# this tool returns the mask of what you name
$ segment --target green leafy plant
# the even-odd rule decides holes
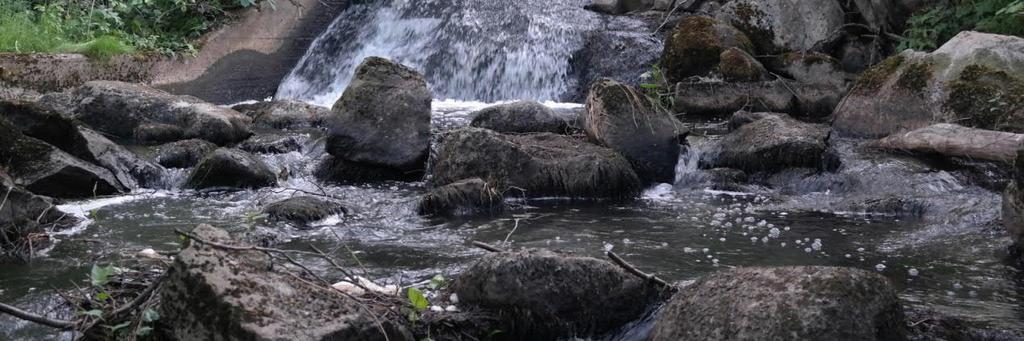
[[[675,100],[674,88],[664,75],[659,65],[656,64],[651,66],[651,70],[646,74],[648,81],[639,85],[640,89],[652,102],[665,108],[674,108]]]
[[[101,287],[106,285],[110,281],[110,277],[115,274],[115,269],[113,265],[109,265],[105,267],[101,267],[95,264],[94,264],[90,272],[90,280],[91,284],[95,287]]]
[[[437,274],[432,278],[428,284],[428,288],[432,290],[437,290],[443,288],[448,285],[443,275],[439,274]]]
[[[1024,0],[939,0],[934,5],[918,12],[908,19],[907,28],[903,34],[905,38],[900,45],[900,49],[933,50],[960,32],[966,30],[974,30],[991,33],[1010,35],[1024,36]]]

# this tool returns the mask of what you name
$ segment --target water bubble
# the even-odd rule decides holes
[[[764,220],[760,220],[762,221],[758,222],[757,226],[760,227],[765,227],[767,224],[768,223]]]
[[[772,228],[769,230],[769,234],[768,236],[772,238],[777,238],[779,237],[781,232],[780,231],[778,228]]]
[[[857,252],[863,252],[866,250],[862,247],[861,247],[857,249]]]
[[[919,275],[919,271],[915,268],[912,268],[908,270],[908,275],[914,277],[918,276]]]
[[[605,252],[609,252],[613,250],[614,247],[615,246],[609,243],[606,243],[605,242],[604,247]]]
[[[752,243],[756,243],[757,242],[759,238],[755,236],[753,237],[751,237],[751,239]]]
[[[746,217],[745,219],[744,217],[744,222],[751,223],[753,223],[757,220],[753,217]]]
[[[850,254],[845,254],[844,257],[846,258],[850,258],[853,256]]]
[[[707,253],[711,250],[708,248],[703,248],[702,251],[703,253]]]
[[[789,226],[785,226],[783,230],[785,231],[789,231],[790,229],[790,227]]]
[[[684,253],[695,253],[696,251],[695,249],[688,247],[684,247],[683,250]]]
[[[887,267],[883,264],[877,264],[875,267],[876,270],[880,272],[885,270],[886,268]]]
[[[786,247],[787,243],[783,242],[781,243],[780,244],[781,247]]]
[[[822,244],[820,239],[815,239],[811,246],[815,251],[820,251],[822,248]]]
[[[726,240],[726,238],[722,237],[724,238],[719,238],[720,243],[721,242],[725,242]]]
[[[961,283],[957,282],[953,284],[953,288],[957,290],[963,289],[963,285]]]
[[[803,250],[807,253],[808,253],[812,252],[812,248],[808,248],[810,247],[806,248]]]

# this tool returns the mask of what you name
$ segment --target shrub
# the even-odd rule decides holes
[[[960,32],[966,30],[974,30],[984,32],[1009,35],[1024,36],[1024,0],[939,0],[931,7],[922,10],[911,17],[907,23],[908,28],[904,33],[905,38],[900,47],[918,50],[933,50]]]

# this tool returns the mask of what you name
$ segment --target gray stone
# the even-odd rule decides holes
[[[157,148],[156,160],[160,165],[170,168],[190,168],[195,166],[210,153],[218,148],[215,144],[201,139],[190,139],[170,143],[162,145]]]
[[[283,154],[302,150],[302,144],[300,138],[296,136],[284,136],[283,135],[255,135],[240,144],[238,148],[248,152],[262,154]]]
[[[905,340],[906,323],[900,302],[893,288],[884,277],[864,270],[834,267],[802,266],[803,267],[741,268],[716,272],[702,278],[678,292],[660,313],[650,337],[650,341],[704,340]]]
[[[497,212],[503,210],[504,206],[503,189],[497,188],[494,184],[490,184],[479,178],[471,178],[434,188],[421,198],[418,208],[418,213],[422,215],[469,215],[480,213]]]
[[[560,117],[551,109],[535,101],[522,101],[497,105],[485,108],[472,114],[473,118],[470,126],[490,129],[502,133],[516,133],[547,132],[561,134],[566,133],[569,128],[568,121]]]
[[[260,128],[285,129],[297,129],[323,126],[330,113],[330,108],[326,108],[292,100],[276,100],[272,101],[237,105],[231,108],[252,118],[254,126]]]
[[[772,172],[787,168],[825,168],[825,154],[828,148],[829,129],[826,125],[805,123],[795,120],[784,114],[739,112],[734,116],[733,121],[750,122],[734,124],[735,130],[711,142],[701,160],[701,164],[707,168],[716,168],[723,167],[739,169],[749,173]]]
[[[680,82],[691,76],[706,76],[719,65],[722,52],[730,48],[736,48],[749,53],[754,51],[752,42],[744,33],[725,23],[712,18],[701,16],[692,16],[683,18],[666,38],[661,58],[659,63],[665,78],[670,82]]]
[[[298,196],[273,203],[267,206],[263,209],[263,213],[267,214],[269,219],[273,221],[284,221],[296,223],[302,225],[321,220],[335,214],[343,213],[347,213],[347,209],[335,200],[305,196]]]
[[[218,188],[258,188],[276,185],[276,175],[262,160],[253,155],[237,149],[220,148],[214,151],[204,158],[192,171],[187,181],[187,187],[195,189]]]
[[[678,83],[675,88],[674,112],[697,116],[717,116],[730,115],[740,110],[778,112],[815,120],[820,120],[831,114],[846,93],[845,89],[823,85],[803,84],[785,80],[774,80],[765,82],[730,83],[698,81]]]
[[[757,53],[762,55],[790,51],[806,51],[830,37],[844,22],[844,12],[838,0],[803,1],[781,0],[730,0],[714,11],[715,18],[735,27],[746,34],[757,48]]]

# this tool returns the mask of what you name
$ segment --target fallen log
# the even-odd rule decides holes
[[[933,125],[903,133],[894,134],[868,144],[869,147],[885,150],[910,152],[916,154],[934,154],[951,157],[964,157],[979,160],[995,161],[1006,163],[1013,163],[1019,149],[1024,148],[1024,134],[1019,134],[964,127],[959,125],[942,123]]]

